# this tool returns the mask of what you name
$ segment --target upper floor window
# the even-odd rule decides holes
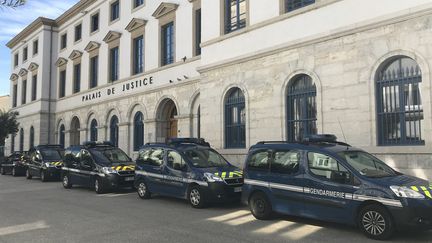
[[[61,72],[60,70],[59,87],[59,98],[65,97],[66,89],[66,70],[62,70]]]
[[[19,64],[19,55],[17,52],[14,56],[14,67],[18,66]]]
[[[112,3],[111,4],[111,13],[110,20],[113,21],[119,18],[120,16],[120,4],[119,0],[116,1]]]
[[[201,45],[200,47],[201,41],[201,9],[197,9],[196,11],[195,9],[195,54],[196,56],[201,55]]]
[[[246,134],[246,119],[245,98],[243,92],[238,88],[232,88],[228,93],[227,97],[225,101],[225,148],[245,148]]]
[[[306,6],[315,3],[315,0],[284,0],[285,2],[285,12],[289,12]]]
[[[99,61],[98,56],[95,56],[90,59],[90,88],[93,88],[97,86],[98,84],[98,71]]]
[[[12,107],[16,107],[17,105],[17,84],[14,84],[13,87],[13,96]]]
[[[99,13],[97,13],[91,16],[91,32],[95,32],[95,31],[99,30]]]
[[[38,53],[38,48],[39,50],[38,45],[38,40],[35,40],[33,43],[33,55],[39,54]]]
[[[33,75],[32,80],[32,92],[31,99],[32,101],[36,100],[37,94],[37,75]]]
[[[67,47],[67,35],[66,33],[61,36],[61,40],[60,49],[63,49]]]
[[[133,4],[134,8],[138,7],[144,4],[144,0],[133,0],[134,4],[134,6]]]
[[[133,63],[134,67],[133,70],[133,74],[135,74],[142,73],[144,68],[143,64],[144,52],[144,45],[143,36],[139,36],[133,40]]]
[[[246,0],[225,0],[225,33],[229,33],[236,30],[243,28],[246,26],[246,10],[247,12],[246,4]]]
[[[163,26],[162,25],[161,31],[162,41],[161,45],[162,51],[162,58],[161,62],[162,66],[170,64],[174,62],[174,33],[174,22],[171,22],[167,24]]]
[[[119,48],[118,46],[111,49],[110,50],[110,82],[117,81],[119,77]]]
[[[22,86],[21,91],[22,91],[21,96],[21,100],[22,98],[21,103],[22,105],[26,104],[26,100],[27,88],[27,80],[23,80],[22,82]]]
[[[416,61],[408,57],[403,56],[390,59],[378,72],[376,83],[377,115],[377,136],[379,145],[424,145],[424,141],[422,137],[422,122],[424,118],[421,95],[421,90],[420,86],[422,81],[422,73]]]
[[[28,57],[28,47],[25,47],[23,50],[23,62],[27,61]]]
[[[81,76],[81,63],[74,65],[74,76],[73,89],[73,93],[77,93],[80,92]]]
[[[75,42],[81,40],[82,38],[82,24],[78,24],[80,25],[75,26],[75,39],[74,37]]]

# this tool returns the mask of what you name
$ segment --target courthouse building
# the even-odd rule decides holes
[[[27,150],[35,144],[58,143],[68,146],[91,140],[110,140],[133,157],[144,142],[164,142],[168,137],[203,137],[234,164],[242,164],[248,147],[262,140],[281,140],[296,141],[309,134],[318,133],[335,133],[341,140],[372,152],[397,169],[410,174],[432,179],[432,92],[431,88],[432,42],[432,4],[429,0],[176,0],[82,0],[55,20],[39,17],[6,45],[11,49],[12,64],[10,80],[12,109],[19,112],[20,129],[16,136],[8,138],[6,150]]]

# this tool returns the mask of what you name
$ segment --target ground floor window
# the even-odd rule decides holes
[[[227,93],[227,97],[225,101],[225,148],[245,148],[246,144],[246,119],[245,98],[243,92],[238,88],[233,88]]]
[[[112,144],[116,147],[118,147],[119,131],[119,125],[118,127],[119,121],[117,116],[113,116],[111,119],[110,124],[110,140]]]

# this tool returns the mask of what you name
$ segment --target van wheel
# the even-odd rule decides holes
[[[6,173],[5,169],[3,168],[5,167],[0,167],[0,173],[1,175],[5,175]]]
[[[140,181],[142,182],[139,182],[137,189],[138,196],[142,199],[150,199],[151,197],[151,193],[148,189],[146,183],[144,181]]]
[[[71,185],[70,180],[68,176],[69,175],[64,175],[63,178],[62,182],[63,186],[65,189],[69,189],[72,188],[72,183]]]
[[[47,182],[47,176],[45,172],[46,171],[41,170],[40,174],[40,178],[42,182]]]
[[[94,187],[95,191],[97,194],[101,194],[105,193],[106,190],[105,189],[103,185],[103,183],[100,178],[96,178],[95,180]]]
[[[197,208],[204,208],[205,206],[205,199],[203,194],[202,191],[199,186],[192,186],[189,191],[188,195],[189,201],[192,207]]]
[[[30,173],[28,168],[26,171],[26,179],[32,179],[32,175]]]
[[[265,194],[261,192],[257,192],[252,195],[252,196],[249,201],[249,203],[250,209],[254,217],[261,220],[267,220],[271,218],[272,216],[272,207],[270,202]]]
[[[392,219],[390,215],[384,207],[377,205],[370,205],[363,208],[360,212],[357,219],[358,225],[365,235],[369,238],[377,240],[385,240],[390,238],[394,232],[394,224]]]

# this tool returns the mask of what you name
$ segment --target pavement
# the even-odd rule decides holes
[[[376,242],[368,239],[357,229],[343,225],[286,216],[278,216],[274,219],[269,221],[258,221],[250,213],[247,207],[240,204],[220,205],[213,205],[205,209],[193,209],[186,201],[158,196],[148,200],[141,200],[133,190],[123,190],[118,193],[111,193],[98,195],[91,189],[74,187],[68,190],[63,188],[60,182],[50,182],[42,183],[36,177],[32,180],[27,180],[23,177],[6,176],[0,176],[0,243],[7,242],[148,242],[190,243],[195,242],[215,243],[242,242],[346,242],[355,243]],[[393,237],[392,242],[432,242],[432,231],[427,232],[399,232]]]

